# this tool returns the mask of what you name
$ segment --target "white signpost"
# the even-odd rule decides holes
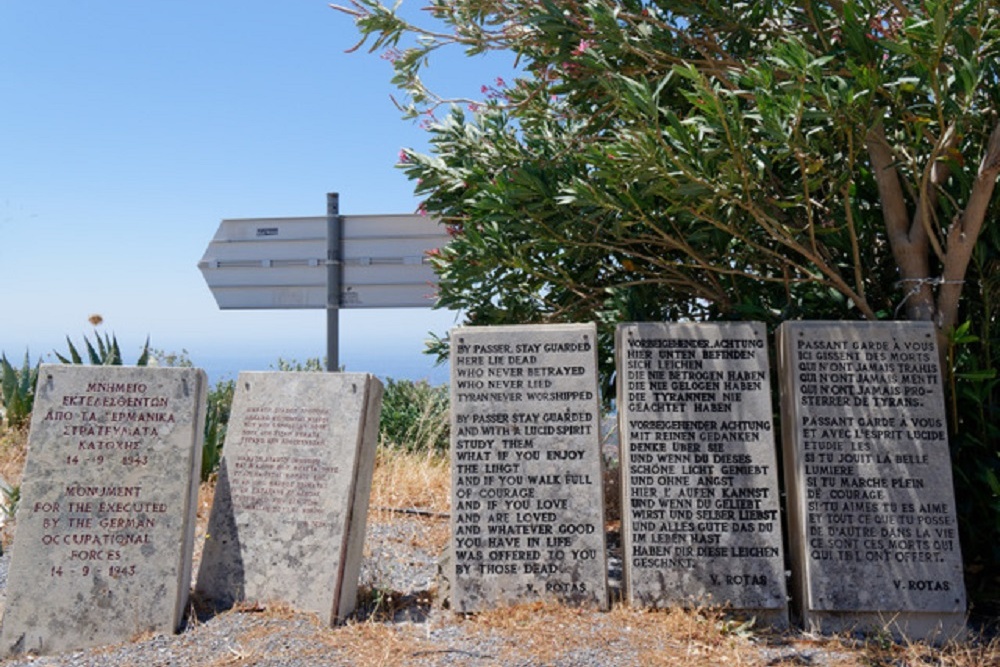
[[[429,262],[428,252],[448,244],[449,236],[436,219],[418,215],[377,215],[339,216],[338,195],[328,194],[327,216],[223,220],[198,265],[220,309],[328,309],[327,369],[338,369],[339,308],[432,307],[435,299],[436,277]]]

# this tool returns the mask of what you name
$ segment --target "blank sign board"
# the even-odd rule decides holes
[[[312,217],[236,219],[223,220],[198,265],[220,309],[252,309],[327,308],[327,217]],[[340,300],[340,308],[430,307],[435,303],[436,277],[429,263],[428,252],[445,246],[449,239],[444,227],[434,219],[416,215],[341,216],[341,250],[343,267]]]

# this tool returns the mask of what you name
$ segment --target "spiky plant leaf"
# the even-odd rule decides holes
[[[103,345],[99,335],[96,338],[101,352],[94,348],[89,339],[84,335],[84,341],[87,348],[89,360],[92,365],[103,365],[107,356],[103,352]]]
[[[72,341],[68,336],[66,337],[69,353],[69,358],[63,356],[56,351],[54,353],[61,363],[66,364],[83,365],[83,359],[72,342]]]
[[[5,407],[8,424],[15,429],[27,424],[30,418],[38,372],[38,366],[32,369],[28,353],[26,353],[22,369],[19,371],[12,366],[4,354],[0,360],[0,398]]]
[[[105,338],[107,345],[107,356],[105,359],[105,363],[109,365],[123,365],[122,357],[116,336],[113,336],[109,339],[106,333]]]
[[[148,334],[146,340],[139,357],[136,362],[136,366],[148,366],[149,361],[151,353],[150,346],[150,339]]]
[[[11,397],[14,392],[16,385],[16,373],[4,354],[0,359],[0,393],[0,397],[4,405],[8,405]]]

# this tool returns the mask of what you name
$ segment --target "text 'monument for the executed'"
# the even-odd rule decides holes
[[[49,653],[123,641],[143,632],[173,632],[180,626],[188,601],[204,417],[205,373],[196,369],[44,365],[40,367],[29,440],[29,455],[25,466],[2,633],[3,653]]]

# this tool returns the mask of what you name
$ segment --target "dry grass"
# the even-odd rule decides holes
[[[209,662],[203,663],[205,667],[222,667],[230,665],[250,666],[269,662],[273,657],[276,645],[284,649],[285,639],[291,631],[300,636],[317,637],[331,631],[322,624],[315,615],[302,613],[283,603],[275,602],[266,605],[252,604],[238,604],[226,614],[254,615],[256,622],[252,623],[249,628],[232,637],[232,645],[228,654],[224,654]],[[300,647],[296,647],[295,652],[297,657],[308,655],[319,657],[317,652],[310,650],[303,651]]]
[[[439,553],[445,546],[450,534],[447,520],[450,507],[450,468],[447,458],[423,453],[410,453],[402,450],[380,448],[376,460],[368,518],[369,522],[384,524],[400,523],[401,531],[392,539],[403,546],[422,549],[430,553]],[[420,521],[399,522],[403,517]]]
[[[0,476],[12,487],[20,486],[27,453],[28,429],[11,429],[0,425]]]
[[[197,517],[199,525],[208,521],[214,499],[216,484],[214,475],[211,480],[200,484],[198,496]]]
[[[578,651],[584,647],[595,650],[603,662],[671,667],[678,665],[695,667],[725,665],[768,666],[818,664],[828,667],[912,667],[928,665],[960,667],[1000,666],[1000,640],[973,637],[966,641],[937,647],[923,643],[898,644],[878,637],[864,641],[843,637],[819,637],[790,632],[783,633],[746,627],[739,619],[734,620],[720,610],[711,608],[647,610],[617,605],[607,613],[565,606],[554,602],[537,602],[494,609],[461,621],[471,634],[502,638],[505,658],[511,661],[539,665],[579,661]]]
[[[13,490],[19,494],[27,453],[28,432],[27,428],[19,429],[11,429],[4,426],[0,419],[0,478]],[[3,527],[0,531],[0,546],[5,551],[12,545],[15,527],[14,516],[8,516],[4,522]],[[4,511],[9,514],[13,510],[7,506],[7,498],[0,498],[3,502]]]
[[[518,659],[533,664],[543,664],[571,660],[574,652],[589,648],[608,658],[618,657],[622,662],[645,665],[761,665],[770,664],[760,656],[749,639],[726,633],[722,613],[710,609],[654,611],[634,609],[619,604],[606,613],[566,606],[553,602],[537,602],[502,608],[481,614],[470,621],[475,627],[505,637]]]
[[[371,503],[372,509],[389,508],[445,514],[450,510],[450,467],[447,457],[426,453],[411,453],[399,449],[379,448],[377,455],[372,488]]]
[[[216,487],[216,479],[214,475],[209,481],[200,483],[198,491],[196,513],[196,536],[203,538],[206,533],[214,499]]]
[[[353,664],[375,667],[401,667],[413,664],[415,658],[432,654],[442,649],[430,641],[421,629],[413,625],[400,626],[376,622],[369,621],[350,623],[318,637],[325,652],[335,651],[341,655],[350,656]]]
[[[860,664],[873,667],[886,667],[926,665],[961,667],[993,667],[1000,666],[1000,640],[974,636],[962,642],[950,642],[942,647],[936,647],[921,643],[897,643],[881,638],[873,638],[863,642],[852,642],[854,650],[862,656],[863,660]]]
[[[808,665],[827,667],[992,667],[1000,665],[1000,643],[975,638],[939,648],[920,643],[898,644],[877,636],[866,641],[842,637],[822,637],[792,632],[780,633],[757,629],[734,633],[742,624],[713,608],[654,610],[634,609],[620,604],[605,612],[546,601],[507,606],[475,615],[463,616],[442,612],[421,623],[396,623],[372,618],[328,629],[310,615],[298,613],[282,605],[237,609],[227,613],[252,615],[260,621],[235,637],[232,652],[206,664],[214,666],[269,664],[292,638],[295,657],[309,660],[308,664],[345,664],[388,667],[409,665],[492,664],[552,665],[567,664],[640,665],[644,667],[714,667],[720,665],[755,667],[788,667]]]

